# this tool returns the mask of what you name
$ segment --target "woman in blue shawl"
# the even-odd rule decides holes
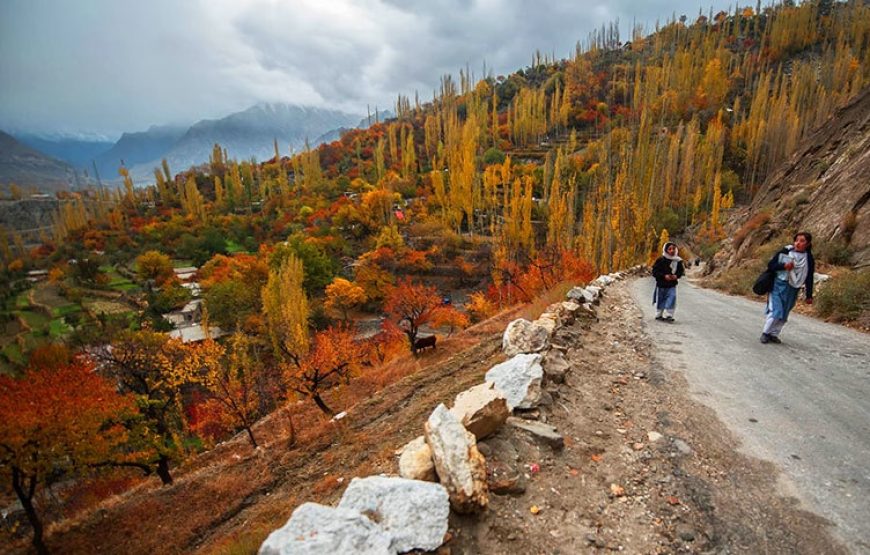
[[[794,243],[785,247],[776,253],[768,264],[768,270],[776,273],[772,290],[768,297],[766,309],[766,319],[760,341],[765,344],[770,343],[781,343],[779,335],[787,320],[790,312],[796,303],[800,288],[805,286],[805,295],[807,304],[812,304],[813,294],[814,258],[812,252],[812,235],[807,232],[798,232],[793,239]]]

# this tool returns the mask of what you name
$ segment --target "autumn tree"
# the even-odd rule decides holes
[[[322,412],[328,415],[334,415],[333,411],[322,398],[322,392],[343,382],[347,384],[365,359],[365,351],[356,343],[352,329],[346,326],[330,327],[330,328],[315,335],[309,352],[296,363],[286,365],[286,374],[291,390],[311,398]]]
[[[385,303],[385,311],[395,324],[399,326],[406,335],[409,341],[412,354],[417,355],[416,342],[420,327],[430,322],[439,311],[456,311],[451,307],[442,307],[441,300],[434,287],[415,284],[408,279],[404,279],[388,293]]]
[[[468,316],[457,310],[453,310],[443,307],[435,311],[430,323],[433,328],[446,328],[448,337],[458,329],[463,329],[469,326],[470,322]]]
[[[144,280],[153,280],[156,286],[160,287],[166,282],[174,277],[174,272],[171,260],[168,256],[155,250],[151,250],[144,253],[136,258],[136,266],[139,277]]]
[[[49,553],[43,538],[43,524],[33,500],[39,487],[111,459],[126,441],[126,430],[118,423],[134,408],[130,398],[118,395],[113,384],[95,373],[90,365],[78,360],[69,364],[30,370],[20,379],[0,376],[0,460],[0,475],[11,484],[25,512],[33,530],[33,546],[39,554]]]
[[[325,288],[326,297],[325,306],[327,309],[341,312],[343,320],[347,323],[349,310],[366,302],[367,298],[363,288],[345,279],[336,277],[333,282]]]
[[[139,419],[132,421],[128,424],[132,435],[139,442],[146,462],[154,467],[163,484],[172,484],[169,463],[183,454],[184,415],[181,409],[181,392],[183,386],[192,382],[196,374],[203,365],[202,358],[197,350],[186,346],[179,340],[169,338],[163,334],[149,331],[126,332],[109,347],[93,351],[94,356],[100,363],[100,370],[115,383],[122,393],[132,395],[139,411]]]
[[[225,348],[211,340],[207,340],[201,347],[203,364],[197,377],[198,383],[205,387],[212,396],[206,403],[211,410],[205,410],[209,414],[214,414],[220,419],[222,424],[234,429],[242,429],[247,433],[249,440],[254,448],[258,446],[252,427],[260,415],[260,401],[256,385],[258,376],[263,367],[259,343],[246,334],[238,332],[230,337]]]
[[[307,321],[309,313],[307,297],[303,289],[303,272],[302,263],[293,253],[289,253],[278,268],[270,271],[267,283],[262,290],[262,305],[268,331],[276,355],[281,359],[298,363],[308,350],[309,338]]]

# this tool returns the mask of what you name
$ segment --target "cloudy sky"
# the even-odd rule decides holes
[[[0,129],[44,133],[92,133],[114,138],[123,131],[142,130],[153,124],[184,123],[226,115],[261,101],[281,101],[340,108],[364,115],[367,104],[390,108],[398,93],[429,99],[442,74],[455,73],[467,64],[479,76],[484,63],[498,76],[528,65],[536,49],[564,57],[594,28],[618,18],[625,37],[633,20],[649,27],[672,16],[729,7],[724,0],[609,0],[229,0],[0,0]]]

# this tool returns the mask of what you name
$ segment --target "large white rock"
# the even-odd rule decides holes
[[[567,297],[569,300],[579,304],[590,304],[594,302],[598,299],[598,288],[592,289],[592,286],[588,287],[574,287],[568,292]]]
[[[437,480],[431,449],[426,442],[424,436],[420,436],[406,444],[401,451],[399,461],[399,473],[401,477],[412,480],[419,480],[433,482]]]
[[[448,528],[449,502],[446,489],[440,484],[394,477],[371,476],[364,478],[354,478],[344,493],[338,505],[338,509],[348,509],[358,511],[378,524],[392,539],[391,548],[399,552],[404,552],[416,549],[428,551],[436,549],[442,544]]]
[[[392,547],[392,538],[380,527],[358,511],[324,506],[314,503],[305,503],[297,508],[284,526],[272,532],[263,543],[258,551],[259,555],[335,555],[343,553],[350,553],[370,555],[392,555],[398,552]]]
[[[465,427],[469,431],[479,440],[495,432],[504,424],[510,413],[505,395],[491,383],[487,382],[473,387],[458,394],[450,411],[456,416]]]
[[[486,480],[486,463],[484,457],[478,451],[474,435],[467,431],[460,421],[441,403],[432,413],[424,426],[426,440],[432,450],[433,458],[440,481],[447,490],[452,508],[459,513],[472,513],[481,511],[488,506],[488,490]]]
[[[518,354],[512,358],[491,368],[485,375],[485,381],[493,383],[505,395],[509,410],[517,408],[525,409],[534,407],[541,397],[541,383],[543,376],[543,369],[541,365],[542,355],[538,354]]]
[[[607,275],[601,275],[593,281],[593,284],[603,287],[609,286],[611,284],[615,281],[611,276]]]
[[[521,318],[513,321],[506,327],[503,337],[503,351],[508,356],[513,356],[520,353],[533,353],[542,351],[548,346],[550,333],[546,328],[529,321]]]

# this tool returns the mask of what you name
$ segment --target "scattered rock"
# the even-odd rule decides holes
[[[423,435],[419,436],[410,442],[402,449],[399,460],[399,473],[401,477],[412,480],[419,480],[433,482],[437,481],[435,467],[432,457],[432,452]]]
[[[541,384],[543,376],[543,369],[540,363],[543,357],[539,354],[517,354],[510,359],[491,368],[485,375],[485,381],[493,383],[506,397],[507,405],[510,410],[517,408],[532,408],[538,401],[541,394]]]
[[[456,397],[451,411],[469,431],[473,433],[478,440],[494,433],[503,425],[510,413],[505,396],[493,383],[486,382],[462,392]]]
[[[525,475],[513,465],[500,461],[487,461],[487,481],[489,489],[492,493],[499,495],[518,495],[526,492],[527,482]]]
[[[538,402],[539,406],[544,407],[548,407],[552,406],[554,401],[551,393],[547,391],[543,391]]]
[[[679,537],[683,540],[689,542],[694,541],[695,537],[695,533],[694,529],[689,526],[685,524],[679,524],[676,528],[676,532]]]
[[[288,553],[307,555],[334,555],[340,553],[357,553],[371,555],[391,555],[397,552],[391,547],[392,537],[368,518],[356,510],[329,507],[313,503],[306,503],[296,508],[288,521],[283,527],[272,532],[263,543],[259,550],[258,555],[280,555]]]
[[[534,353],[542,351],[548,346],[549,342],[550,333],[548,329],[542,326],[521,318],[513,321],[506,328],[503,337],[503,351],[508,356],[512,356],[523,353]]]
[[[524,420],[520,418],[512,417],[507,420],[509,425],[527,432],[531,434],[533,438],[549,446],[555,450],[561,450],[564,446],[564,438],[554,427],[544,423]]]
[[[461,422],[441,403],[432,413],[424,426],[426,440],[431,449],[437,473],[449,496],[451,506],[459,513],[469,513],[478,512],[486,508],[488,501],[485,460],[476,447],[474,435],[467,431]]]
[[[478,441],[477,446],[479,452],[485,457],[488,462],[492,454],[492,449],[488,443],[482,441]]]
[[[496,460],[508,463],[511,463],[519,461],[519,453],[513,444],[505,440],[497,438],[493,438],[487,441],[492,451],[492,458]]]
[[[691,455],[692,451],[691,447],[684,441],[678,438],[674,438],[673,443],[676,448],[681,454],[686,455]]]
[[[650,431],[647,435],[649,441],[653,443],[654,443],[661,440],[664,436],[660,433],[655,431]]]
[[[542,367],[547,381],[559,384],[564,382],[565,376],[570,369],[570,365],[567,361],[563,353],[559,350],[551,349],[545,355],[542,360]]]
[[[378,524],[392,539],[391,548],[399,552],[405,552],[413,549],[434,550],[442,544],[448,528],[449,504],[447,492],[443,485],[395,477],[371,476],[366,478],[354,478],[345,491],[338,505],[338,509],[350,509],[358,511]]]

